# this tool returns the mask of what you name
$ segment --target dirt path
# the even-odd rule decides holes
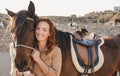
[[[0,53],[0,76],[10,76],[10,57],[9,52],[3,51],[1,52]]]

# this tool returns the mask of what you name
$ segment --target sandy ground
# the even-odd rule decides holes
[[[10,55],[8,51],[4,51],[0,52],[0,76],[10,76]]]

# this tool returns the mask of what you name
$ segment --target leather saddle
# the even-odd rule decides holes
[[[98,38],[97,40],[94,33],[92,33],[88,35],[86,36],[88,37],[81,37],[79,34],[75,33],[73,34],[73,38],[72,42],[73,40],[73,45],[76,53],[79,64],[83,67],[91,68],[95,66],[96,65],[97,65],[99,57],[98,59],[98,46],[101,42]]]

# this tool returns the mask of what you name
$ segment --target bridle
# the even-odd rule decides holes
[[[20,44],[18,44],[16,45],[13,38],[12,39],[12,43],[13,41],[14,48],[21,47],[27,48],[33,50],[37,50],[34,48],[26,45]],[[33,21],[33,19],[31,18],[25,18],[30,20]],[[12,37],[12,36],[11,35],[11,37]]]
[[[22,47],[27,48],[33,50],[37,50],[34,48],[26,45],[20,44],[19,45],[15,45],[15,48],[20,47]]]
[[[27,48],[33,50],[33,51],[37,49],[34,48],[26,45],[21,44],[17,45],[14,44],[14,42],[12,43],[16,46],[13,48],[22,47]],[[21,72],[22,76],[24,76],[24,72]],[[32,66],[34,67],[34,63]]]

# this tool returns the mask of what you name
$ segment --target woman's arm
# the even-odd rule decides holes
[[[23,76],[17,69],[16,71],[16,76]]]
[[[48,76],[60,76],[62,63],[62,57],[60,48],[57,47],[55,50],[55,51],[52,57],[52,65],[48,73]]]
[[[16,76],[34,76],[34,74],[33,74],[29,71],[28,71],[21,73],[17,70],[16,72]]]
[[[41,54],[38,52],[34,52],[34,54],[32,54],[32,56],[36,63],[38,63],[38,64],[42,70],[45,75],[48,76],[59,76],[60,75],[62,62],[61,50],[57,47],[58,48],[51,51],[55,51],[55,52],[52,57],[52,66],[50,67],[41,60],[39,55]]]

